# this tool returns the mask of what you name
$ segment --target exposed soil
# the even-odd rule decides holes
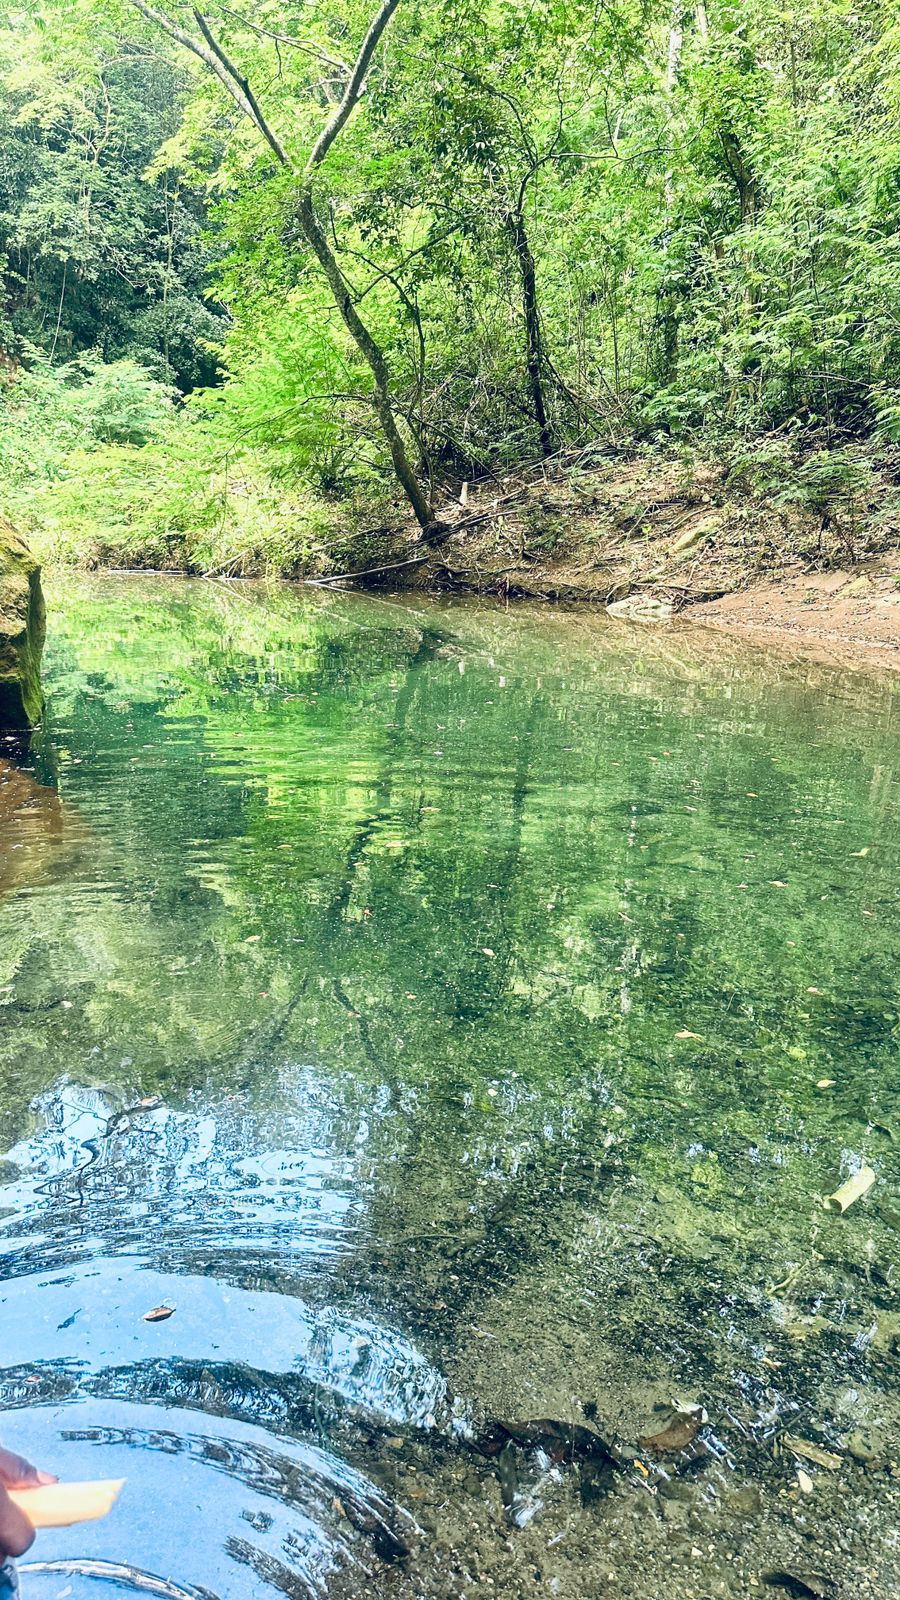
[[[406,529],[386,531],[380,541],[365,544],[370,559],[320,582],[361,581],[370,584],[609,604],[632,598],[672,612],[686,611],[704,623],[786,642],[832,660],[873,661],[900,668],[900,511],[892,469],[875,478],[869,501],[849,500],[816,510],[743,489],[718,465],[654,452],[628,458],[584,451],[502,479],[465,487],[460,503],[442,512],[450,528],[441,542],[430,548]]]
[[[808,653],[835,661],[871,659],[878,664],[900,670],[900,559],[880,558],[853,569],[828,572],[802,571],[775,581],[762,581],[696,608],[692,614],[707,623],[783,643],[796,642]]]

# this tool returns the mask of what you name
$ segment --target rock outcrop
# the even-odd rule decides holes
[[[40,676],[40,665],[45,633],[45,606],[40,580],[40,568],[17,532],[0,517],[0,731],[21,730],[34,726],[41,716],[43,704]]]

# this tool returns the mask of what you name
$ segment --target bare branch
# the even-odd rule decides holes
[[[131,4],[147,19],[167,33],[171,38],[194,54],[218,79],[234,102],[267,141],[282,166],[293,166],[285,150],[263,116],[246,79],[231,64],[208,30],[199,13],[194,12],[204,36],[200,39],[183,29],[166,14],[144,0],[131,0]]]
[[[228,6],[221,5],[217,8],[222,14],[236,21],[258,36],[268,38],[277,44],[281,44],[312,56],[347,77],[350,73],[349,65],[313,43],[270,29],[250,20]]]
[[[380,282],[391,278],[391,273],[400,274],[412,260],[453,237],[461,225],[461,219],[457,218],[452,227],[443,233],[430,238],[421,245],[413,249],[391,270],[377,268],[377,264],[372,262],[357,251],[349,251],[364,260],[376,270],[377,275],[357,296],[357,303],[361,302]]]
[[[248,106],[251,118],[270,146],[281,164],[287,167],[291,164],[282,144],[270,127],[260,108],[246,76],[234,65],[212,33],[203,15],[198,9],[194,7],[194,17],[205,41],[230,78],[237,86]]]
[[[305,176],[308,180],[324,159],[333,143],[346,123],[360,96],[372,57],[386,28],[399,4],[399,0],[383,0],[381,7],[374,18],[364,39],[340,103],[315,142],[305,168]]]

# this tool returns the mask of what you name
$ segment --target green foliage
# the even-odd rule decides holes
[[[89,30],[80,27],[76,11],[55,15],[52,7],[40,15],[10,14],[0,31],[0,346],[16,357],[30,343],[63,362],[85,351],[98,350],[106,360],[139,359],[158,376],[185,389],[214,380],[223,321],[206,303],[211,250],[200,234],[206,208],[202,188],[188,185],[171,169],[148,179],[147,165],[178,126],[185,77],[180,65],[123,45],[98,14]]]
[[[277,486],[258,453],[246,449],[236,465],[203,409],[176,405],[175,392],[131,360],[105,364],[94,358],[83,358],[59,369],[39,360],[0,396],[0,501],[5,512],[30,535],[36,551],[44,557],[90,565],[180,566],[195,570],[290,570],[309,562],[329,527],[317,504]]]
[[[541,391],[547,435],[558,446],[599,434],[616,439],[722,439],[733,460],[747,446],[754,482],[819,515],[867,499],[856,440],[900,441],[900,68],[891,8],[875,4],[859,15],[844,0],[810,0],[786,10],[772,0],[721,0],[684,11],[677,29],[663,0],[622,0],[598,13],[586,0],[551,0],[538,10],[507,1],[486,11],[472,1],[400,6],[376,52],[364,95],[316,175],[317,209],[346,283],[346,292],[386,360],[393,409],[419,476],[439,496],[461,478],[504,470],[538,453],[541,436],[536,387]],[[98,351],[111,370],[105,433],[101,412],[84,413],[70,470],[89,473],[92,445],[150,451],[113,520],[130,519],[158,542],[195,514],[205,530],[223,515],[223,477],[265,485],[253,496],[268,534],[283,522],[280,506],[375,496],[390,478],[390,459],[374,407],[372,371],[349,334],[298,223],[297,174],[343,91],[350,62],[371,19],[359,0],[339,19],[316,3],[305,9],[302,31],[285,0],[269,0],[260,14],[232,6],[210,21],[223,52],[247,75],[287,163],[230,100],[219,78],[126,0],[46,0],[38,19],[19,16],[0,35],[0,95],[9,109],[0,149],[0,231],[5,251],[7,344],[18,359],[30,343],[67,368],[77,352]],[[146,431],[138,376],[125,377],[124,360],[184,389],[200,386],[189,407],[170,413],[164,428]],[[155,516],[142,503],[141,474],[178,485],[179,510]],[[791,438],[766,479],[769,437]],[[136,411],[130,424],[123,385],[133,383]]]
[[[33,367],[21,373],[5,392],[0,431],[0,472],[10,485],[30,474],[57,471],[67,451],[78,443],[144,445],[159,435],[173,413],[174,391],[151,376],[144,367],[128,359],[108,364],[92,356],[79,358],[66,365],[54,368],[32,350]]]

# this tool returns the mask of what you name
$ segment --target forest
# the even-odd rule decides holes
[[[6,8],[0,31],[0,506],[44,555],[74,562],[220,572],[326,573],[365,562],[387,527],[439,545],[472,484],[506,485],[537,463],[635,461],[688,475],[709,461],[734,494],[814,511],[819,531],[838,528],[838,547],[882,548],[897,536],[900,423],[900,23],[892,5],[835,0],[539,0],[349,3],[338,13],[316,0],[192,6],[143,0],[44,0]]]

